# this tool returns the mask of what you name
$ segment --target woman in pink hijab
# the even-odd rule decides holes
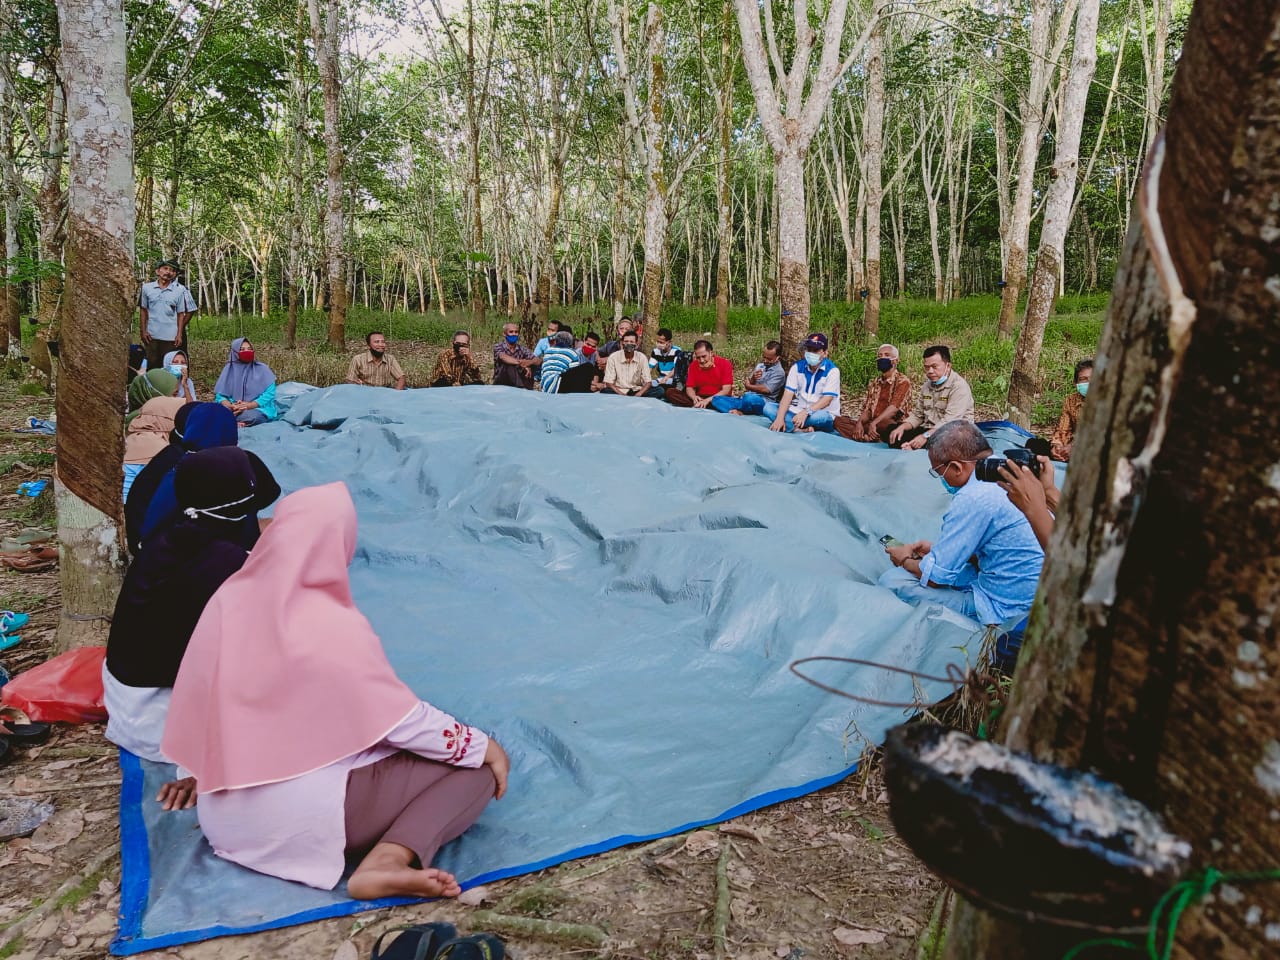
[[[162,744],[163,753],[195,776],[200,825],[217,855],[255,870],[328,890],[341,880],[347,856],[362,856],[346,887],[353,898],[456,896],[461,891],[453,875],[429,867],[440,846],[467,830],[488,803],[505,792],[510,761],[499,743],[421,700],[395,675],[371,626],[352,601],[347,569],[356,547],[356,513],[346,486],[337,483],[301,490],[284,499],[243,567],[223,584],[207,605],[192,636],[174,686]]]

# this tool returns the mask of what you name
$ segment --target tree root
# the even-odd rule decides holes
[[[561,942],[601,946],[607,938],[605,931],[596,926],[538,919],[503,914],[487,910],[473,912],[467,922],[476,928],[490,929],[500,933],[519,934]]]
[[[731,846],[727,841],[722,848],[716,866],[716,900],[714,912],[713,932],[714,952],[716,960],[724,960],[726,953],[727,929],[730,916],[731,898],[727,870],[731,850]]]

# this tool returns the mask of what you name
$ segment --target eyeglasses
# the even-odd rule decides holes
[[[943,476],[952,464],[961,463],[975,462],[977,461],[969,458],[964,460],[953,460],[949,461],[940,468],[930,468],[929,475],[936,479],[943,477]]]

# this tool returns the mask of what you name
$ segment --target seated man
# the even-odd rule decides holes
[[[657,331],[655,346],[649,358],[649,366],[652,379],[651,386],[665,391],[666,387],[678,386],[677,375],[683,351],[672,343],[673,337],[672,331],[667,328],[662,328]]]
[[[520,343],[519,326],[514,323],[505,323],[503,329],[503,340],[493,347],[494,363],[493,384],[528,389],[533,389],[533,369],[541,364],[540,359],[534,357],[533,352]]]
[[[352,357],[347,372],[346,379],[348,383],[378,387],[393,387],[398,390],[404,390],[406,385],[405,374],[395,358],[386,352],[387,343],[384,333],[374,331],[366,336],[367,351]]]
[[[576,352],[576,360],[574,365],[561,375],[557,392],[562,394],[595,392],[600,384],[604,372],[598,365],[600,335],[590,330],[584,337],[580,349]]]
[[[888,442],[890,446],[911,450],[922,448],[940,424],[958,420],[974,421],[975,415],[972,391],[966,381],[952,369],[950,349],[944,345],[933,345],[924,350],[924,371],[926,379],[922,386],[919,400],[905,420],[890,432]]]
[[[766,401],[779,401],[785,386],[787,373],[780,360],[780,343],[772,339],[764,345],[760,362],[755,367],[744,383],[742,397],[722,396],[714,397],[711,406],[718,411],[741,415],[747,413],[760,414]]]
[[[833,428],[834,418],[840,414],[840,371],[827,356],[827,337],[820,333],[811,333],[803,343],[804,357],[790,369],[780,402],[764,401],[761,413],[772,420],[770,427],[772,431],[811,432],[818,429],[829,433]]]
[[[1082,359],[1075,366],[1074,377],[1075,389],[1065,400],[1058,424],[1051,437],[1051,459],[1065,462],[1069,461],[1075,435],[1083,409],[1091,378],[1093,363],[1093,359]]]
[[[665,400],[674,405],[684,407],[707,408],[716,397],[730,397],[733,387],[733,369],[729,360],[717,356],[710,341],[701,338],[694,344],[693,357],[684,388],[668,387],[665,392]]]
[[[551,336],[551,345],[543,352],[540,383],[541,391],[545,393],[561,393],[562,379],[565,373],[579,364],[580,355],[573,347],[573,335],[571,331],[561,330]]]
[[[600,348],[599,352],[606,359],[621,348],[621,341],[624,334],[635,330],[635,325],[629,317],[624,316],[618,322],[616,328],[616,335],[615,339],[607,342]]]
[[[882,344],[877,351],[877,366],[880,374],[869,382],[859,417],[855,419],[847,416],[837,417],[834,430],[846,438],[860,442],[886,442],[890,433],[911,410],[911,381],[898,370],[899,350],[891,344]]]
[[[603,380],[604,388],[599,391],[603,394],[662,397],[662,390],[651,385],[648,360],[638,348],[638,337],[634,330],[630,330],[621,335],[621,349],[608,357]]]
[[[430,387],[445,387],[482,384],[483,380],[482,374],[470,350],[470,337],[467,331],[457,330],[452,337],[451,349],[443,351],[438,357],[431,376]]]
[[[981,482],[974,476],[976,461],[992,455],[987,439],[974,424],[961,419],[938,426],[926,445],[932,467],[930,471],[954,498],[942,521],[942,532],[936,544],[921,540],[911,544],[885,547],[894,566],[880,577],[879,584],[893,590],[904,602],[935,602],[987,626],[1021,620],[1031,609],[1045,555],[1028,520],[996,483]]]
[[[559,332],[562,328],[560,321],[552,319],[548,320],[546,336],[538,340],[534,350],[534,356],[539,358],[543,356],[552,345],[555,334]]]

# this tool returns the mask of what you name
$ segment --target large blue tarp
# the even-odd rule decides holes
[[[834,783],[851,770],[866,739],[877,743],[904,711],[856,704],[806,685],[787,669],[796,657],[832,655],[888,662],[934,674],[976,652],[975,624],[938,607],[912,608],[874,583],[887,564],[879,537],[934,538],[948,501],[921,452],[903,453],[828,436],[769,433],[763,420],[672,408],[657,401],[580,395],[548,396],[492,386],[404,392],[341,385],[298,395],[283,421],[244,431],[241,443],[264,457],[285,490],[345,480],[357,504],[361,530],[352,576],[355,600],[379,633],[396,670],[423,698],[496,735],[513,757],[510,793],[436,860],[468,886],[738,814]],[[126,953],[348,913],[371,905],[250,872],[215,857],[199,833],[195,812],[162,814],[152,799],[169,769],[125,755],[121,813],[124,850],[121,930],[112,950]],[[827,665],[816,671],[826,683],[882,700],[911,700],[906,677],[847,665]]]

